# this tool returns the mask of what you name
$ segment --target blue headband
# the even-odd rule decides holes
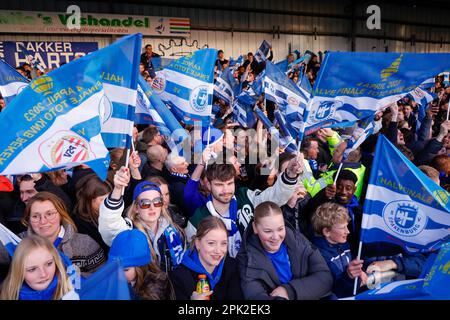
[[[154,190],[161,194],[162,194],[161,190],[160,190],[159,186],[152,182],[146,181],[142,181],[144,182],[140,182],[135,188],[133,194],[133,201],[135,201],[138,196],[142,193],[146,191],[149,191]]]

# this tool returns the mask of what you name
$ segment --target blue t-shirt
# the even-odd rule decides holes
[[[271,261],[282,284],[288,283],[292,279],[292,275],[289,257],[284,243],[282,243],[279,250],[275,253],[265,252]]]

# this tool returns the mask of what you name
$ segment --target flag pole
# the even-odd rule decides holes
[[[209,148],[210,140],[210,135],[211,127],[211,123],[208,127],[207,142],[207,144],[206,148]],[[205,166],[205,171],[207,170],[208,162],[209,161],[206,161]]]
[[[335,179],[333,184],[336,185],[337,180],[338,178],[343,165],[343,162],[341,162],[338,169]]]
[[[357,291],[358,277],[356,277],[354,281],[353,296],[355,296]],[[362,248],[362,241],[360,241],[359,244],[357,259],[357,260],[361,260],[360,259]]]

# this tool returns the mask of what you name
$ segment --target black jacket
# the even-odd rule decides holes
[[[290,259],[291,271],[293,276],[292,280],[285,284],[281,284],[280,280],[270,259],[266,254],[257,235],[253,231],[252,227],[247,228],[244,237],[242,245],[237,257],[242,288],[245,299],[258,300],[281,299],[278,297],[271,297],[270,293],[279,286],[283,286],[286,289],[291,300],[308,300],[319,299],[330,294],[333,283],[333,278],[327,264],[317,248],[312,245],[304,236],[287,224],[286,225],[286,236],[284,242]]]
[[[237,275],[237,263],[232,257],[226,256],[220,280],[213,289],[213,294],[210,296],[211,300],[242,300],[243,296],[238,276]],[[196,290],[196,286],[198,279],[198,273],[181,264],[168,274],[173,285],[177,301],[178,300],[190,300],[192,293]]]

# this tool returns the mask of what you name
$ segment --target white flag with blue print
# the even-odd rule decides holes
[[[12,99],[16,97],[29,83],[29,80],[23,76],[8,64],[4,60],[0,59],[0,94],[4,99],[7,106]]]
[[[217,55],[217,49],[201,49],[187,56],[177,59],[161,71],[157,72],[157,76],[153,81],[152,86],[155,91],[163,101],[170,105],[171,110],[178,119],[188,124],[194,124],[197,120],[205,124],[209,124],[212,110],[212,105],[214,74],[214,67]]]
[[[450,202],[449,193],[443,189],[422,172],[382,135],[379,136],[363,211],[361,238],[362,243],[377,242],[385,242],[398,245],[410,252],[428,252],[439,248],[450,236]]]

